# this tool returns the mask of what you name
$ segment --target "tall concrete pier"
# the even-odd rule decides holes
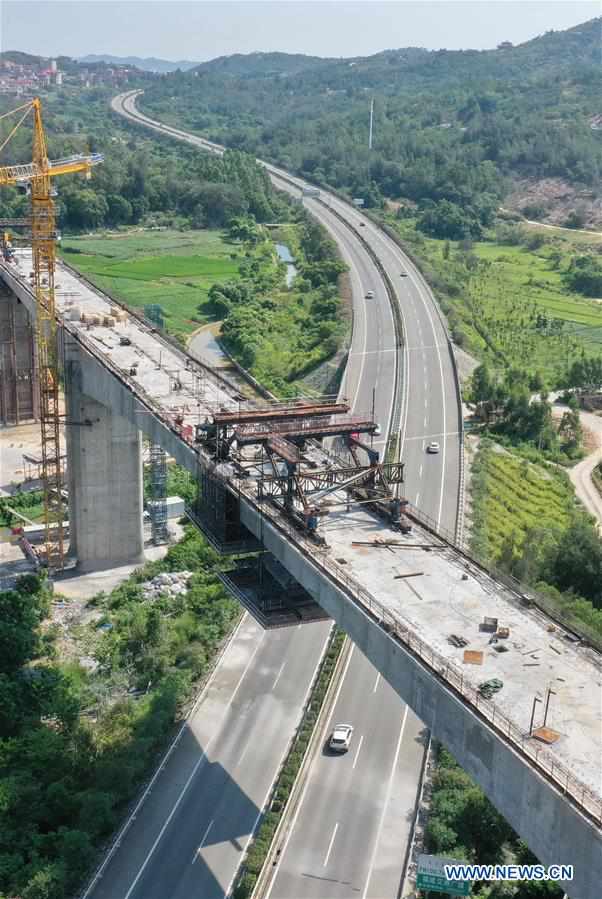
[[[136,425],[86,393],[82,387],[82,365],[81,352],[75,343],[67,339],[65,343],[65,390],[68,427],[67,455],[70,537],[70,554],[76,558],[81,571],[96,570],[121,564],[144,562],[143,516],[143,483],[141,433]]]
[[[5,285],[1,283],[0,322],[0,424],[16,424],[39,417],[39,393],[37,379],[35,375],[36,366],[34,336],[30,317],[26,308]]]

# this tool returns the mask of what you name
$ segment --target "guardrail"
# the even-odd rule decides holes
[[[414,656],[444,685],[468,704],[475,715],[489,724],[496,733],[565,795],[591,820],[598,826],[602,825],[602,798],[538,744],[533,743],[529,734],[524,732],[493,702],[482,697],[474,686],[465,680],[463,672],[417,636],[411,625],[385,607],[363,586],[328,555],[328,550],[319,549],[299,532],[272,507],[267,515],[251,494],[250,485],[246,484],[240,488],[247,500],[294,544],[340,589],[354,602],[368,612],[376,624],[397,640]],[[475,562],[486,577],[487,572]]]
[[[462,671],[417,636],[409,622],[385,607],[358,581],[328,555],[328,549],[319,547],[294,527],[292,523],[276,508],[258,499],[252,485],[238,478],[226,478],[200,449],[187,442],[166,416],[159,404],[109,359],[77,329],[64,322],[66,331],[105,367],[127,386],[144,406],[189,449],[198,464],[211,470],[213,475],[222,482],[225,488],[235,492],[249,504],[259,516],[267,520],[307,557],[316,568],[370,616],[376,625],[383,629],[415,657],[445,686],[465,701],[476,715],[489,724],[493,730],[562,792],[569,797],[579,809],[598,825],[602,825],[602,799],[538,744],[534,746],[529,736],[522,731],[491,701],[483,698],[475,687],[465,681]],[[455,545],[454,536],[428,523],[428,517],[411,508],[411,517],[445,541],[456,553],[481,570],[484,576],[490,576],[486,569]],[[519,593],[519,597],[536,603],[531,594]]]
[[[445,318],[437,300],[421,272],[419,262],[404,244],[398,234],[388,225],[380,221],[370,213],[366,213],[371,220],[393,241],[410,261],[419,276],[423,278],[431,295],[432,302],[444,333],[452,367],[456,389],[458,420],[458,430],[460,438],[459,478],[455,535],[455,542],[461,545],[463,538],[464,524],[465,476],[464,439],[465,435],[462,408],[462,394],[461,385],[453,341]]]
[[[515,578],[496,566],[489,566],[472,556],[467,547],[456,543],[454,533],[437,525],[436,521],[425,513],[408,503],[407,510],[409,517],[428,531],[442,540],[456,553],[497,583],[502,584],[520,601],[521,606],[532,605],[552,620],[598,652],[602,652],[602,639],[598,633],[570,613],[560,608],[553,599],[538,591],[528,587]]]
[[[397,434],[400,426],[403,390],[403,368],[404,336],[403,321],[399,301],[392,282],[380,260],[373,249],[358,229],[336,210],[320,199],[319,202],[337,218],[354,234],[370,257],[378,271],[385,286],[393,319],[398,350],[396,354],[396,372],[392,407],[393,411],[390,427],[390,434]],[[389,444],[393,441],[389,436]]]

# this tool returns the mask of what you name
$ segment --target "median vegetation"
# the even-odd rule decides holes
[[[187,700],[210,669],[218,649],[241,615],[239,605],[226,594],[215,574],[217,556],[196,531],[188,529],[182,542],[170,548],[163,562],[150,563],[109,594],[100,594],[89,601],[66,600],[50,593],[46,581],[32,575],[21,578],[15,589],[0,593],[0,764],[2,823],[0,830],[0,896],[28,899],[63,899],[73,893],[92,864],[97,847],[109,836],[162,751]],[[144,592],[144,584],[160,572],[190,572],[186,590],[173,595]]]
[[[287,802],[302,764],[340,654],[345,640],[345,633],[334,628],[328,649],[324,657],[309,698],[303,717],[273,789],[268,808],[243,862],[233,894],[233,899],[250,899],[260,874],[268,858],[275,832],[285,811]]]

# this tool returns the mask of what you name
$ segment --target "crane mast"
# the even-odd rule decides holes
[[[42,457],[41,476],[44,501],[45,549],[45,562],[50,573],[62,571],[65,560],[64,507],[61,462],[59,353],[55,301],[56,218],[52,192],[51,177],[76,172],[84,172],[88,178],[92,166],[102,161],[101,155],[71,157],[54,163],[49,161],[40,100],[36,99],[12,112],[26,111],[0,148],[4,147],[31,110],[33,114],[33,143],[31,164],[0,167],[0,185],[23,183],[30,185],[33,287],[36,301],[35,333],[37,374],[40,396],[41,452]]]
[[[51,193],[51,183],[45,136],[42,121],[40,100],[33,101],[34,120],[33,163],[39,173],[31,179],[31,222],[34,287],[36,298],[36,345],[40,400],[41,456],[42,460],[41,475],[43,486],[46,563],[49,571],[63,570],[65,556],[64,509],[61,461],[58,337],[55,308],[55,208]]]

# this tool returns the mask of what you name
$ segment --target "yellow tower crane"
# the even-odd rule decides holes
[[[64,503],[62,482],[59,395],[59,359],[57,326],[55,308],[55,292],[56,218],[50,179],[64,174],[83,173],[89,178],[93,166],[103,161],[102,154],[72,156],[55,162],[48,159],[46,139],[42,121],[41,101],[37,98],[0,117],[24,113],[0,146],[1,152],[31,112],[33,116],[33,146],[31,163],[0,167],[0,186],[26,184],[30,187],[31,215],[29,226],[31,230],[33,282],[36,300],[36,317],[35,326],[37,369],[40,392],[40,413],[42,456],[41,476],[44,496],[45,562],[50,573],[63,570],[65,557],[63,519]]]

